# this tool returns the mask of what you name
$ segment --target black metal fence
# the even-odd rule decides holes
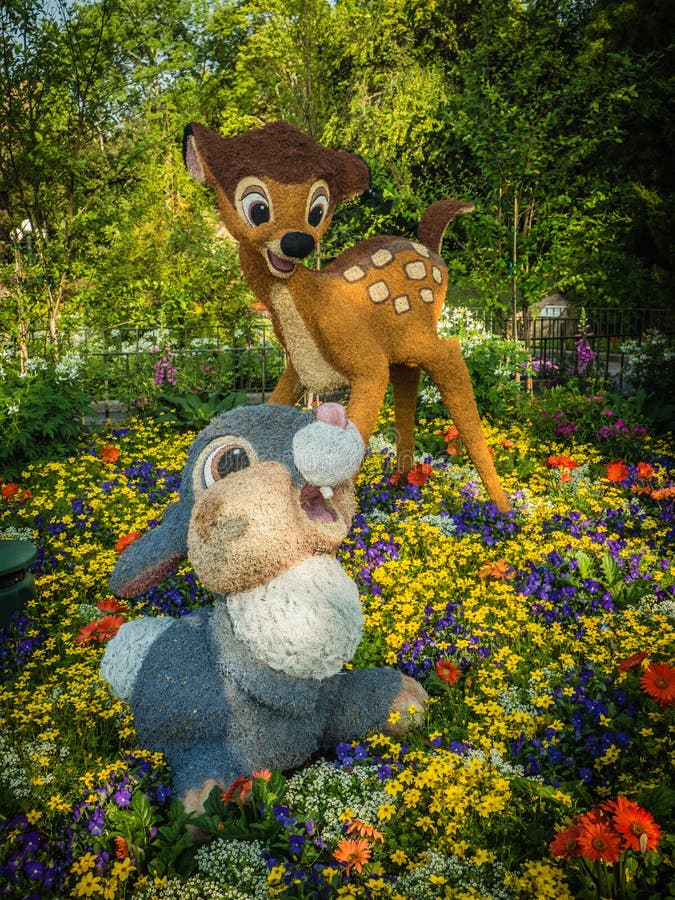
[[[97,399],[106,403],[116,400],[128,405],[140,404],[149,394],[212,390],[241,390],[257,395],[264,401],[276,384],[285,364],[285,353],[272,334],[270,324],[263,320],[244,334],[234,336],[218,327],[164,328],[121,328],[102,333],[84,333],[77,349],[86,360],[83,372],[84,387]]]
[[[585,374],[586,368],[591,366],[594,375],[604,378],[612,387],[620,389],[623,385],[628,359],[622,348],[628,342],[644,343],[656,331],[671,345],[675,339],[675,319],[671,311],[660,309],[601,309],[579,310],[567,305],[552,304],[539,307],[536,317],[522,323],[519,338],[529,344],[535,366],[543,373],[556,371],[571,374]]]
[[[243,390],[265,400],[276,384],[285,364],[285,352],[274,336],[269,318],[255,317],[246,332],[234,335],[218,327],[164,328],[119,328],[97,333],[81,332],[73,336],[66,346],[80,358],[80,380],[84,389],[106,405],[116,401],[128,406],[144,402],[157,392],[180,393],[198,390]],[[583,338],[593,355],[593,373],[606,380],[611,387],[621,388],[628,358],[621,348],[628,341],[643,342],[656,330],[671,345],[675,339],[675,315],[668,310],[648,309],[590,309],[582,311],[564,302],[544,301],[525,316],[520,313],[515,324],[508,318],[499,319],[481,309],[470,309],[472,316],[483,322],[492,333],[521,341],[528,347],[535,371],[546,376],[583,374],[578,342]],[[45,337],[36,335],[33,350],[38,357]]]

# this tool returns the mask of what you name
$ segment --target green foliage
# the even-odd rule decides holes
[[[212,5],[183,0],[96,0],[92,2],[13,0],[0,10],[0,87],[7,138],[0,146],[0,328],[20,344],[35,327],[58,349],[60,335],[88,326],[212,323],[241,328],[252,298],[239,269],[235,249],[217,230],[214,196],[186,178],[180,156],[180,136],[185,122],[198,119],[228,135],[283,117],[327,144],[361,154],[372,168],[372,190],[337,214],[322,251],[327,258],[374,232],[413,235],[426,204],[445,195],[474,200],[477,212],[452,224],[444,244],[454,290],[503,315],[557,290],[588,306],[633,304],[638,296],[665,307],[672,296],[672,129],[665,128],[672,87],[672,35],[665,6],[637,0],[619,4],[490,0],[446,3],[394,0],[330,3],[326,0],[228,0]]]
[[[247,403],[247,396],[245,391],[227,391],[202,391],[184,395],[160,394],[155,400],[156,407],[152,410],[151,414],[156,420],[165,424],[172,424],[183,430],[189,431],[200,430],[208,424],[214,416],[220,414]]]
[[[471,377],[477,404],[481,414],[497,420],[508,415],[509,407],[521,397],[523,390],[520,377],[525,372],[527,355],[522,344],[493,335],[468,309],[453,309],[445,308],[439,322],[439,335],[458,338]],[[438,391],[424,375],[420,392],[420,402],[430,416],[445,414]]]
[[[632,462],[638,462],[644,453],[647,420],[633,399],[608,392],[590,395],[581,390],[578,384],[571,382],[567,385],[550,387],[534,398],[522,397],[518,407],[518,417],[524,420],[533,438],[544,443],[554,443],[568,439],[597,445],[608,458],[620,458]]]
[[[269,848],[277,851],[283,848],[284,825],[274,816],[273,808],[284,800],[286,781],[283,775],[275,770],[269,776],[269,781],[264,776],[237,779],[232,785],[230,798],[223,799],[223,787],[215,786],[204,803],[204,814],[192,819],[192,824],[202,830],[205,834],[225,840],[263,840]]]
[[[59,459],[75,452],[80,435],[85,431],[85,416],[90,410],[90,397],[82,391],[76,382],[53,366],[44,363],[44,367],[39,367],[24,376],[12,372],[6,373],[0,384],[0,470],[4,478],[15,478],[27,464],[38,459]]]
[[[635,392],[634,402],[653,423],[655,430],[665,432],[672,430],[675,422],[675,351],[666,335],[654,330],[647,333],[641,341],[632,340],[625,342],[620,349],[627,357],[625,376],[628,383]]]

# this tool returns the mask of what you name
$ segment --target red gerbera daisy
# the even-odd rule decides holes
[[[579,840],[579,826],[574,824],[556,835],[549,845],[550,853],[555,857],[562,857],[568,859],[580,855]]]
[[[640,680],[643,690],[656,700],[663,707],[669,706],[675,702],[675,668],[663,663],[651,663],[642,674]]]
[[[564,455],[556,456],[551,454],[544,464],[552,468],[568,469],[571,470],[579,467],[579,464],[568,456]]]
[[[637,475],[638,479],[643,480],[647,480],[653,477],[654,473],[654,469],[650,464],[642,462],[637,463]]]
[[[433,470],[430,464],[424,463],[418,463],[408,472],[407,479],[408,482],[413,485],[419,487],[423,486],[427,479],[433,474]]]
[[[579,841],[580,855],[591,861],[602,861],[606,863],[612,863],[618,861],[622,852],[621,838],[611,827],[608,823],[600,821],[596,822],[586,821],[579,829]]]
[[[606,470],[606,477],[609,482],[623,482],[628,476],[629,472],[627,466],[620,460],[616,460],[609,463]]]
[[[619,662],[616,667],[619,672],[629,671],[628,670],[642,663],[649,655],[647,651],[641,651]]]
[[[101,452],[101,457],[104,462],[114,463],[119,459],[120,455],[120,450],[112,445],[105,445]]]
[[[108,597],[101,600],[96,603],[97,608],[102,612],[109,613],[121,613],[126,612],[128,607],[125,603],[121,602],[114,597]]]
[[[638,804],[623,797],[619,796],[614,803],[613,822],[616,830],[624,839],[628,848],[637,851],[645,852],[657,849],[661,834],[660,826],[656,823],[651,814],[642,808]]]
[[[234,802],[243,805],[247,798],[253,787],[253,781],[251,777],[239,776],[232,782],[227,790],[221,794],[221,799],[223,803]]]
[[[458,682],[461,672],[460,668],[447,659],[438,659],[435,664],[435,672],[444,683],[452,685]]]
[[[96,640],[96,628],[98,623],[95,619],[83,627],[75,638],[76,643],[83,646],[88,644],[95,640]]]
[[[133,531],[119,538],[114,547],[115,551],[120,554],[132,543],[142,536],[141,532]]]
[[[102,643],[115,636],[125,621],[123,617],[118,615],[111,614],[107,615],[95,622],[96,626],[95,640]]]

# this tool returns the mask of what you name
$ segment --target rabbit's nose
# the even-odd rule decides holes
[[[319,405],[316,409],[316,414],[317,420],[345,429],[347,429],[349,422],[346,412],[343,406],[338,403],[329,402]]]
[[[357,472],[363,458],[365,447],[362,439],[354,424],[348,421],[343,409],[336,404],[323,404],[327,408],[316,421],[299,430],[293,438],[293,457],[298,470],[308,484],[318,486],[325,497],[330,497],[332,493],[329,489],[350,478]],[[318,407],[319,413],[324,407]],[[335,410],[336,405],[341,412]]]

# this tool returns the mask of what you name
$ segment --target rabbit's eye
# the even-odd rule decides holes
[[[224,445],[213,450],[206,459],[204,465],[204,480],[207,487],[224,478],[231,473],[242,470],[250,465],[248,453],[244,448],[234,445]]]

